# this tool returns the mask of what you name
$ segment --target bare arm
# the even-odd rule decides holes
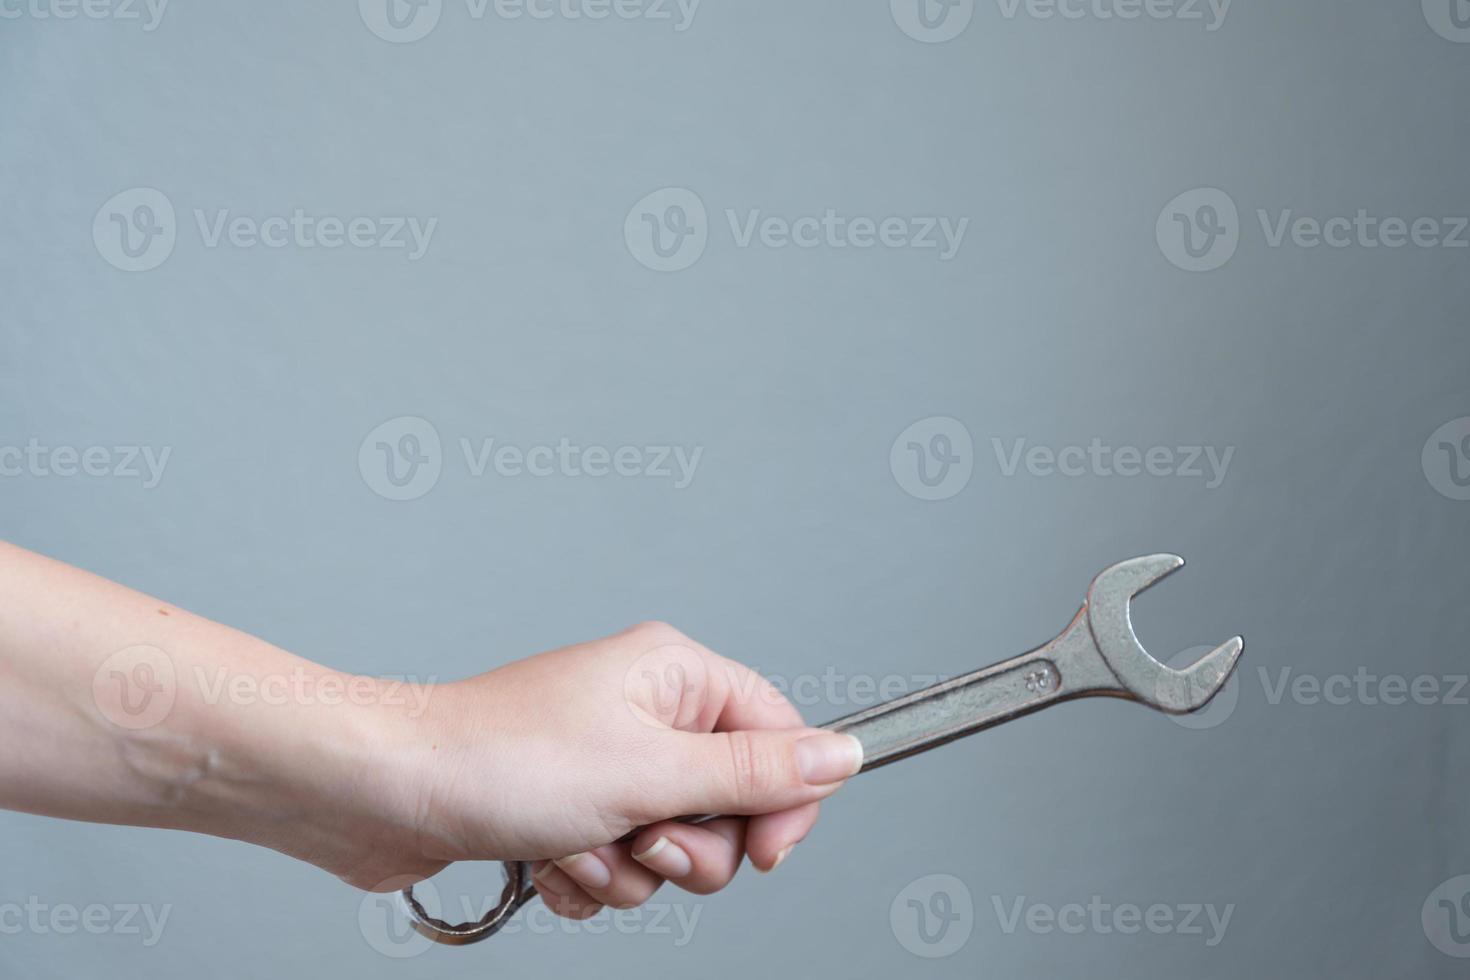
[[[72,819],[182,829],[251,841],[332,866],[337,828],[323,825],[322,801],[346,803],[370,794],[373,820],[390,824],[411,819],[416,801],[404,798],[375,743],[408,722],[381,708],[382,698],[312,698],[260,696],[272,686],[315,685],[318,691],[377,682],[335,673],[258,639],[64,564],[0,542],[0,807]],[[405,737],[395,750],[400,763],[413,742]],[[241,679],[252,693],[241,698]]]

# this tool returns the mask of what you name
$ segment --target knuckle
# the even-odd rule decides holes
[[[720,891],[726,887],[734,877],[735,869],[721,867],[717,873],[707,873],[687,881],[681,881],[680,886],[690,893],[701,895],[709,895]]]
[[[625,632],[643,642],[654,644],[674,644],[688,641],[683,633],[671,624],[660,620],[646,620],[632,626]]]
[[[607,902],[608,907],[618,910],[625,910],[635,908],[642,905],[646,901],[648,896],[640,893],[641,894],[625,894],[616,896]]]
[[[735,800],[743,808],[755,806],[764,800],[774,786],[779,768],[773,764],[768,752],[762,750],[761,743],[746,731],[734,731],[725,734],[730,758],[731,789]]]
[[[594,915],[603,907],[599,904],[577,901],[559,896],[547,905],[555,915],[574,921],[584,920]]]

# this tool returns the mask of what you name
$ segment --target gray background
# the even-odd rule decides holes
[[[378,953],[359,926],[359,894],[315,869],[233,841],[0,814],[0,902],[172,905],[162,936],[0,934],[0,975],[38,977],[609,975],[946,976],[1463,976],[1467,965],[1436,950],[1419,918],[1432,889],[1470,869],[1461,774],[1470,760],[1467,706],[1273,702],[1260,675],[1463,675],[1470,505],[1437,492],[1419,458],[1430,432],[1470,412],[1467,250],[1269,247],[1255,214],[1466,216],[1468,45],[1438,36],[1417,1],[1238,0],[1216,32],[1199,21],[1008,18],[989,0],[952,41],[920,44],[878,0],[705,0],[686,32],[666,21],[474,18],[455,0],[423,40],[391,44],[370,32],[353,3],[179,3],[151,33],[126,20],[0,19],[0,443],[172,447],[163,481],[27,474],[0,479],[0,534],[347,670],[454,678],[655,616],[778,677],[954,674],[1041,643],[1069,619],[1091,575],[1111,560],[1162,549],[1193,564],[1138,605],[1139,632],[1157,653],[1247,636],[1235,712],[1200,731],[1119,701],[1070,704],[852,783],[786,865],[707,899],[657,896],[701,915],[687,945],[650,927],[629,934],[517,935],[398,960]],[[704,447],[696,480],[470,477],[458,453],[458,439]],[[970,229],[952,262],[924,250],[736,247],[723,212],[968,216]],[[439,217],[429,252],[205,247],[192,209],[238,213]],[[1003,474],[991,441],[1084,447],[1094,436],[1113,445],[1236,447],[1226,479]],[[1234,905],[1223,937],[1002,929],[994,903],[1063,904]],[[624,242],[623,219],[645,193],[688,187],[709,207],[709,247],[687,271],[650,272]],[[369,430],[400,415],[427,418],[444,440],[442,478],[427,496],[399,503],[375,494],[356,457]],[[1223,269],[1191,274],[1169,263],[1154,226],[1169,199],[1198,186],[1224,189],[1240,209],[1239,248]],[[116,192],[157,187],[177,208],[177,246],[156,270],[120,272],[93,246],[92,217]],[[949,500],[916,500],[889,467],[894,437],[930,415],[958,418],[973,437],[973,478]],[[947,958],[899,936],[909,883],[932,873],[958,877],[974,908],[973,934]],[[445,896],[484,894],[491,865],[446,873]],[[814,723],[863,705],[824,697],[801,705]]]

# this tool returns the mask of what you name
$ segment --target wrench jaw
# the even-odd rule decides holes
[[[1141,702],[1166,713],[1183,714],[1201,709],[1215,696],[1229,678],[1244,648],[1240,635],[1224,642],[1184,670],[1173,669],[1148,654],[1136,637],[1130,619],[1130,604],[1132,598],[1184,565],[1184,558],[1170,554],[1157,554],[1122,561],[1099,572],[1089,588],[1086,609],[1089,631],[1104,662],[1121,687],[1115,693]]]
[[[1168,673],[1160,676],[1155,706],[1168,713],[1181,714],[1196,711],[1202,708],[1219,693],[1232,673],[1243,650],[1243,637],[1235,636],[1206,654],[1189,667],[1181,671],[1159,665]]]

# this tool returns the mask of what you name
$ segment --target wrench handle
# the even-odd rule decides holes
[[[857,737],[864,747],[863,773],[985,729],[1046,706],[1062,696],[1062,674],[1046,647],[840,718],[822,727]]]

